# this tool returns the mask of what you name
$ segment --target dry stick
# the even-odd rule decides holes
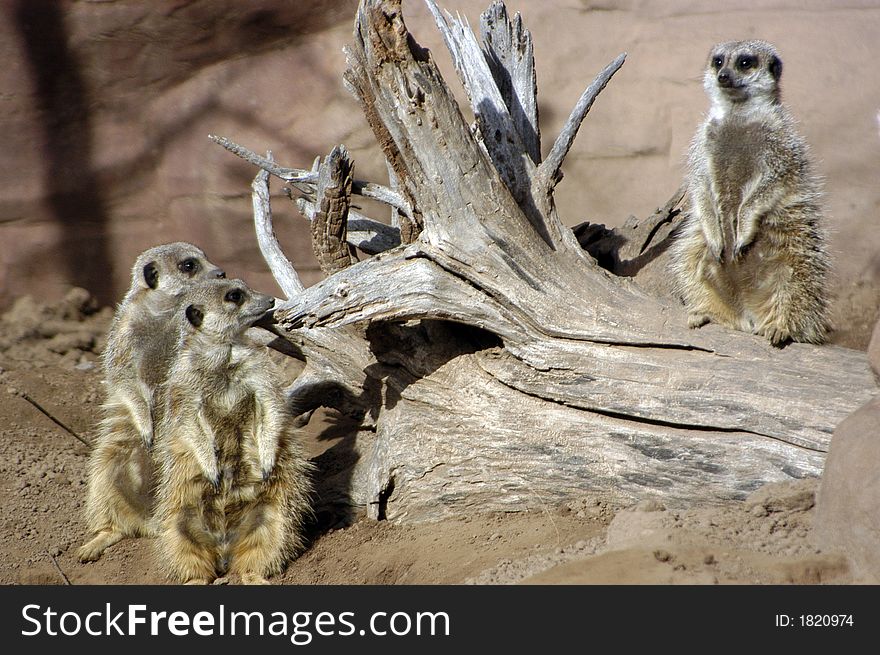
[[[303,292],[304,286],[301,281],[293,266],[282,250],[273,229],[271,207],[269,193],[269,173],[264,169],[257,174],[252,184],[252,197],[255,229],[259,248],[276,281],[289,300]],[[273,161],[270,151],[267,155],[268,161]]]
[[[69,586],[73,586],[72,585],[71,581],[61,568],[53,555],[47,551],[44,552],[48,555],[54,566],[61,576],[65,584]]]
[[[252,151],[221,136],[209,135],[211,140],[248,162],[293,185],[304,193],[314,194],[314,187],[318,181],[318,175],[317,171],[283,167],[268,159],[259,155]],[[373,199],[396,208],[408,216],[412,217],[412,209],[408,202],[398,193],[384,186],[360,180],[353,180],[351,193]]]
[[[44,408],[40,404],[25,393],[23,392],[19,392],[22,398],[28,402],[56,424],[89,448],[92,444],[63,423]]]
[[[558,136],[547,158],[539,167],[539,171],[547,188],[552,187],[557,180],[559,170],[574,141],[580,126],[598,95],[625,61],[626,53],[622,53],[602,71],[584,92],[567,120],[564,127]]]

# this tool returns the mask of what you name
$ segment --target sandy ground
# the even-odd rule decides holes
[[[817,480],[803,480],[764,487],[742,502],[672,511],[648,500],[630,508],[615,505],[612,494],[583,496],[537,513],[488,514],[426,524],[402,525],[359,518],[342,528],[316,522],[309,527],[309,548],[273,582],[284,584],[502,584],[518,583],[679,584],[843,584],[855,582],[843,557],[823,552],[810,542]],[[62,302],[44,306],[24,297],[0,321],[0,584],[164,584],[166,576],[149,539],[126,540],[110,549],[98,563],[80,564],[74,554],[87,535],[81,516],[85,491],[85,467],[103,393],[98,357],[112,310],[98,310],[87,292],[73,289]],[[303,436],[313,457],[333,446],[324,429],[337,418],[326,412],[315,416]]]

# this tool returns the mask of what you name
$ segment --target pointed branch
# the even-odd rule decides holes
[[[562,164],[570,149],[581,125],[597,96],[604,88],[612,77],[623,64],[627,53],[622,53],[611,63],[603,69],[590,86],[585,90],[569,117],[563,129],[557,138],[547,158],[540,166],[539,173],[542,182],[547,189],[552,188],[560,178],[560,171]]]
[[[318,181],[318,172],[301,169],[283,167],[268,159],[222,136],[209,135],[210,139],[232,153],[250,163],[291,184],[307,196],[314,197],[314,188]],[[412,207],[400,194],[382,185],[360,180],[353,180],[351,190],[353,194],[373,199],[396,208],[408,216],[412,216]]]
[[[350,202],[350,192],[352,184],[352,164],[345,146],[336,146],[320,166],[316,194],[317,201],[311,225],[313,250],[323,272],[329,276],[352,265],[353,257],[347,242],[347,221]]]
[[[496,84],[496,80],[474,34],[464,19],[454,18],[447,12],[442,12],[433,0],[425,0],[445,41],[457,72],[470,100],[482,137],[482,142],[506,186],[521,207],[530,191],[529,181],[535,167],[525,150],[505,100]],[[540,222],[540,217],[529,217],[534,221]]]
[[[536,165],[541,162],[540,133],[538,118],[537,89],[532,38],[530,32],[525,28],[518,12],[511,22],[504,3],[497,0],[481,15],[480,22],[484,56],[510,114],[525,151]]]
[[[269,191],[269,173],[261,169],[252,183],[252,195],[255,229],[259,248],[276,281],[288,299],[294,297],[303,291],[304,287],[298,276],[295,269],[282,250],[273,229]],[[267,155],[267,161],[272,161],[272,156],[270,151]]]
[[[215,135],[208,135],[210,139],[233,154],[283,180],[292,184],[304,192],[309,192],[317,179],[317,172],[301,169],[282,167],[273,160],[263,157],[252,151],[224,137]]]

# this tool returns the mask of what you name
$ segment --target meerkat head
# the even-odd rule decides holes
[[[196,246],[183,242],[176,242],[150,248],[139,255],[132,269],[132,283],[131,290],[158,290],[168,294],[177,294],[195,281],[220,278],[225,278],[225,272],[208,260],[204,252]]]
[[[713,103],[713,109],[723,110],[743,103],[757,102],[770,105],[779,103],[779,83],[782,71],[782,62],[774,46],[764,41],[756,40],[734,41],[716,45],[710,52],[704,78],[704,87]]]
[[[216,279],[200,283],[185,293],[183,306],[188,328],[192,332],[197,332],[223,342],[229,342],[242,334],[273,307],[275,301],[273,297],[253,291],[241,280]]]

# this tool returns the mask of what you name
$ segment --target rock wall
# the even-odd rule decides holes
[[[178,0],[155,3],[127,0],[46,2],[10,0],[0,7],[0,130],[5,140],[0,162],[0,309],[25,292],[58,299],[72,283],[92,290],[102,303],[116,302],[127,285],[130,264],[138,252],[155,243],[180,239],[196,242],[228,270],[267,292],[280,293],[261,262],[250,221],[249,183],[254,171],[206,139],[209,133],[220,133],[256,150],[271,148],[279,162],[302,167],[341,142],[353,153],[357,177],[385,180],[384,164],[358,108],[340,83],[345,60],[340,48],[350,39],[356,0]],[[535,42],[545,153],[587,82],[618,53],[628,51],[627,63],[598,100],[567,160],[557,199],[563,219],[571,226],[586,220],[616,225],[630,214],[647,215],[679,185],[687,144],[708,103],[701,88],[701,68],[711,44],[727,39],[761,37],[776,43],[785,61],[784,98],[796,115],[826,178],[839,281],[838,342],[865,348],[880,300],[880,232],[874,227],[880,208],[880,140],[877,136],[877,97],[863,91],[879,87],[880,8],[875,1],[856,0],[841,8],[820,0],[757,0],[727,7],[705,0],[670,3],[659,0],[547,0],[539,3],[509,0],[509,10],[522,12]],[[308,246],[305,222],[274,185],[278,236],[308,284],[321,276]],[[417,39],[435,53],[448,80],[454,78],[447,54],[421,0],[404,0],[404,13]],[[441,0],[440,5],[466,15],[474,26],[489,0]]]

